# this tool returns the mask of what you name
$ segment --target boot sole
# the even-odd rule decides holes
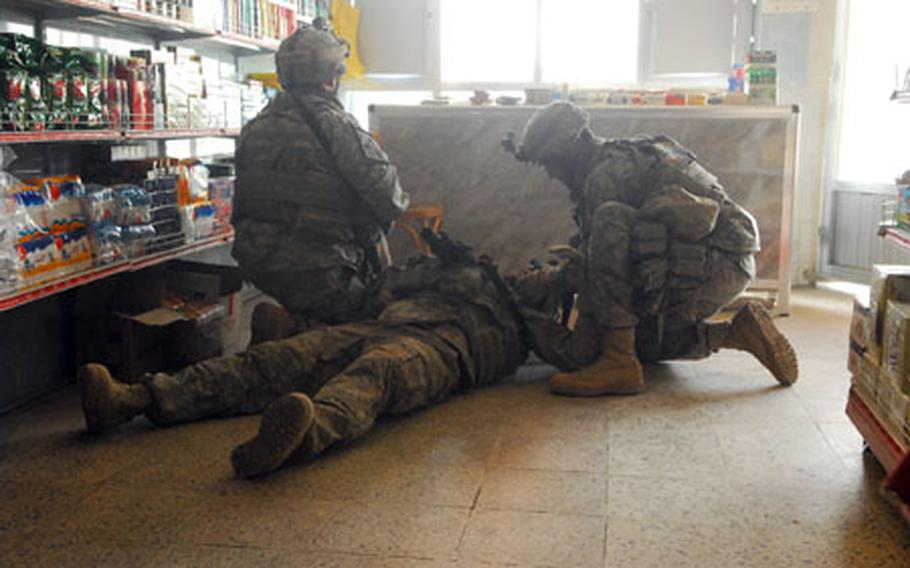
[[[562,396],[581,397],[591,397],[611,395],[626,396],[640,394],[645,390],[643,386],[641,389],[636,390],[618,391],[614,389],[579,389],[575,388],[552,386],[550,388],[551,393]]]
[[[747,308],[759,327],[764,344],[769,357],[769,361],[761,361],[768,369],[779,383],[784,386],[789,386],[797,381],[799,372],[798,367],[798,360],[794,349],[789,341],[777,328],[768,312],[763,309],[757,309],[748,304]]]
[[[313,403],[306,395],[294,393],[285,396],[272,403],[263,414],[257,435],[239,446],[232,452],[231,458],[234,469],[238,477],[245,479],[256,477],[269,473],[281,467],[302,444],[305,435],[314,422],[315,410]]]
[[[77,382],[80,392],[84,417],[87,431],[92,434],[100,434],[116,425],[105,419],[99,415],[98,409],[103,407],[110,397],[110,380],[108,372],[100,364],[85,364],[77,370]]]

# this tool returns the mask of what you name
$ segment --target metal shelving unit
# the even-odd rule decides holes
[[[114,275],[142,270],[193,253],[231,242],[233,238],[233,231],[230,230],[216,236],[169,250],[83,271],[43,282],[4,296],[0,296],[0,313],[11,310],[23,305],[49,297]]]
[[[850,388],[846,409],[846,413],[865,441],[869,449],[890,476],[903,461],[910,459],[910,449],[904,446],[890,434],[856,389]],[[905,503],[900,506],[900,511],[906,521],[910,524],[910,503]]]
[[[113,130],[109,129],[95,130],[28,131],[16,132],[0,131],[0,144],[20,144],[72,142],[76,143],[87,142],[108,142],[113,143],[148,140],[161,140],[210,137],[237,137],[241,133],[239,128],[213,128],[209,129],[172,129],[150,130]]]
[[[5,5],[39,14],[45,24],[62,20],[78,20],[80,25],[101,26],[119,25],[131,28],[151,36],[158,41],[167,42],[190,40],[204,40],[232,48],[239,55],[250,55],[277,50],[280,41],[276,39],[250,36],[199,26],[194,23],[142,11],[125,8],[96,0],[4,0]]]

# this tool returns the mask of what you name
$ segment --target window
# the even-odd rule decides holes
[[[639,0],[543,0],[541,28],[542,82],[547,83],[563,83],[599,85],[636,82],[639,44]]]
[[[580,85],[603,85],[635,82],[638,68],[639,0],[440,0],[441,39],[441,80],[445,84],[486,83],[504,84],[569,83]]]
[[[442,0],[440,16],[442,57],[441,66],[441,78],[444,83],[475,82],[534,83],[536,47],[536,0]]]
[[[851,2],[850,6],[845,83],[843,98],[837,179],[844,182],[879,184],[893,184],[894,178],[910,167],[910,145],[906,133],[910,127],[910,104],[889,103],[889,96],[894,89],[903,85],[904,75],[910,68],[910,37],[905,33],[906,22],[910,20],[910,5],[904,0],[882,0],[873,6],[867,2]]]

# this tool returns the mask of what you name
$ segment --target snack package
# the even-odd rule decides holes
[[[873,320],[869,334],[873,340],[868,343],[867,348],[874,356],[880,353],[883,339],[883,325],[888,300],[894,300],[898,302],[910,302],[910,266],[894,265],[874,265],[872,273],[869,302],[871,314]]]
[[[147,224],[151,222],[151,200],[147,192],[138,186],[127,184],[113,186],[116,202],[116,223],[122,226],[139,225]]]
[[[44,234],[28,240],[21,240],[17,247],[20,255],[21,267],[21,275],[25,285],[35,284],[52,278],[58,275],[61,259],[61,252],[57,242],[53,236]]]
[[[28,101],[26,93],[26,86],[28,75],[24,70],[12,68],[3,69],[0,96],[0,112],[3,118],[3,128],[12,131],[22,131],[27,130],[27,113]]]
[[[86,67],[85,62],[78,50],[73,49],[68,51],[65,65],[68,84],[67,103],[71,119],[70,123],[72,127],[84,127],[87,121],[88,109],[88,81],[89,73]]]
[[[65,49],[54,46],[47,46],[45,60],[45,74],[47,105],[47,129],[67,129],[70,121],[70,115],[67,104],[67,95],[69,87],[65,64],[67,55]]]
[[[0,85],[0,112],[4,129],[15,131],[29,130],[29,120],[28,116],[29,98],[28,88],[30,71],[37,71],[37,50],[40,46],[40,42],[17,34],[0,33],[0,74],[2,78]]]
[[[85,193],[82,204],[84,213],[88,224],[92,227],[104,224],[114,224],[116,215],[116,202],[113,188],[103,186],[96,184],[87,184],[85,187]]]
[[[135,258],[146,254],[146,246],[150,240],[154,238],[156,234],[154,227],[149,224],[136,225],[121,226],[122,238],[125,254],[130,258]]]
[[[102,128],[104,124],[103,99],[105,94],[104,81],[107,71],[107,56],[103,52],[93,51],[83,51],[83,60],[87,75],[86,90],[87,94],[86,111],[83,126],[87,128]]]
[[[123,245],[122,232],[121,227],[111,222],[107,222],[93,227],[91,233],[91,242],[94,258],[96,265],[105,265],[114,263],[123,260],[126,255]]]
[[[210,197],[211,201],[215,208],[215,215],[216,231],[221,231],[225,230],[230,226],[233,210],[233,199],[235,183],[235,178],[231,177],[211,178],[209,189]]]
[[[198,160],[187,160],[181,162],[178,168],[179,174],[177,187],[178,193],[178,201],[181,206],[203,203],[209,201],[209,172],[207,167]]]
[[[194,231],[193,235],[195,240],[205,239],[210,237],[214,234],[215,222],[215,209],[213,205],[209,204],[194,205],[193,211],[194,221],[193,225]]]
[[[15,177],[3,171],[7,165],[15,159],[15,153],[8,147],[0,145],[0,294],[4,294],[14,291],[19,287],[20,279],[20,269],[19,254],[17,250],[18,238],[18,227],[22,222],[20,218],[21,214],[14,198],[14,192],[20,183]]]
[[[64,232],[56,236],[57,245],[60,251],[60,264],[59,275],[66,275],[90,268],[93,260],[92,247],[88,232],[84,226],[73,230]]]

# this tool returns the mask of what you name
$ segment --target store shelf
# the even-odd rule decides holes
[[[874,414],[855,389],[851,388],[846,409],[846,413],[862,436],[873,453],[887,472],[891,472],[897,465],[908,450],[895,440],[884,428]]]
[[[208,137],[236,137],[240,135],[240,128],[214,128],[210,129],[173,129],[151,130],[92,130],[12,132],[0,131],[0,144],[22,144],[45,143],[78,142],[108,142],[113,143],[140,140],[157,140]]]
[[[214,237],[199,241],[174,249],[125,261],[112,265],[91,269],[56,279],[4,296],[0,296],[0,312],[8,311],[29,303],[43,299],[114,275],[141,270],[193,253],[231,242],[233,238],[233,231],[229,231]]]
[[[76,20],[80,28],[87,26],[111,27],[112,25],[123,26],[148,34],[160,41],[179,41],[200,39],[228,46],[240,55],[256,54],[265,51],[275,51],[280,43],[277,39],[251,37],[217,30],[177,19],[112,5],[106,2],[91,0],[4,0],[4,5],[34,12],[40,13],[45,23],[69,20]]]
[[[910,251],[910,232],[894,227],[880,226],[879,231],[879,235],[883,237],[887,240],[897,245]]]
[[[846,413],[865,441],[872,452],[889,475],[907,455],[910,449],[904,447],[889,434],[881,424],[873,412],[854,388],[851,388],[848,397]],[[910,523],[910,503],[898,504],[900,511],[906,522]]]
[[[893,102],[907,104],[905,103],[910,103],[910,90],[896,90],[892,92],[890,99]]]

